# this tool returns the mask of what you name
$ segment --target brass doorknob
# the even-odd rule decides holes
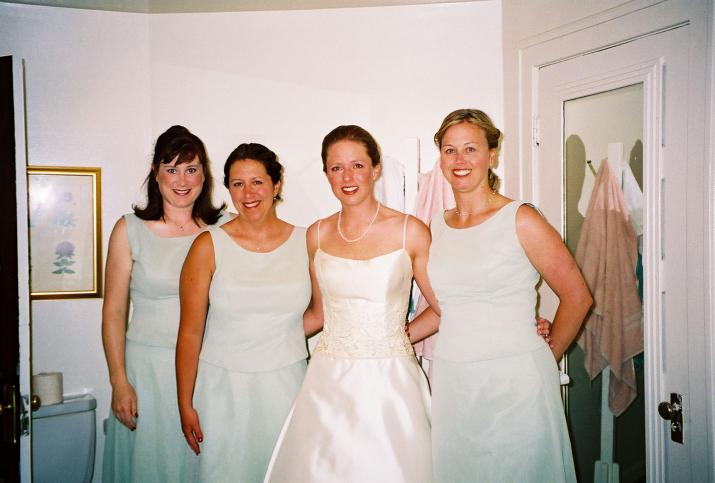
[[[11,403],[7,403],[9,404],[0,404],[0,415],[1,417],[5,410],[9,411],[12,411],[13,409],[13,404]]]
[[[677,413],[674,409],[672,404],[667,402],[661,402],[658,406],[658,412],[661,417],[666,420],[670,420]]]
[[[680,404],[676,401],[671,401],[670,403],[663,401],[658,406],[658,410],[659,414],[663,419],[667,420],[671,420],[674,416],[679,414],[682,412],[682,408]]]
[[[32,411],[37,411],[41,406],[41,400],[39,396],[34,394],[31,397],[30,406]]]

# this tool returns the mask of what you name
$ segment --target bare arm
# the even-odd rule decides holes
[[[551,329],[551,346],[555,357],[558,361],[577,335],[585,316],[593,301],[586,284],[578,267],[555,229],[534,209],[525,205],[518,208],[516,220],[517,236],[530,261],[559,299],[559,303]]]
[[[312,294],[310,303],[303,316],[303,324],[306,337],[310,337],[314,335],[322,329],[324,321],[323,314],[322,297],[315,273],[314,260],[318,245],[318,225],[316,221],[307,231],[307,246],[308,252]]]
[[[434,312],[439,315],[439,307],[427,275],[427,265],[431,240],[431,235],[428,227],[420,220],[410,215],[408,222],[407,231],[407,249],[412,260],[413,276],[423,296]]]
[[[125,342],[130,280],[133,263],[128,237],[125,218],[120,218],[115,225],[110,237],[105,273],[105,291],[102,312],[102,339],[109,372],[110,383],[112,387],[112,396],[111,407],[118,420],[133,431],[136,426],[136,419],[138,415],[136,393],[127,378],[125,366]]]
[[[210,233],[202,233],[193,242],[183,266],[180,278],[180,294],[181,314],[176,349],[176,371],[178,403],[183,432],[191,449],[198,455],[200,451],[199,443],[203,441],[203,435],[200,427],[198,414],[193,407],[192,400],[198,366],[198,359],[203,337],[209,300],[209,288],[215,268],[214,248]]]
[[[407,332],[411,343],[414,344],[438,332],[440,321],[440,316],[435,313],[429,305],[428,307],[419,314],[413,321],[409,323]]]
[[[408,248],[412,261],[414,278],[421,293],[428,305],[409,325],[408,330],[410,341],[414,343],[434,334],[438,331],[440,319],[439,306],[427,275],[427,265],[431,240],[431,235],[428,227],[418,219],[411,216],[408,222],[407,232]]]

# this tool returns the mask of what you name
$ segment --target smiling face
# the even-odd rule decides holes
[[[357,142],[348,140],[341,140],[330,145],[328,149],[325,163],[326,175],[334,194],[342,204],[355,205],[372,196],[374,183],[380,172],[380,165],[373,166],[365,146]]]
[[[488,180],[488,170],[494,164],[496,156],[496,149],[490,149],[487,140],[484,130],[477,126],[468,122],[463,122],[449,127],[444,134],[441,144],[440,153],[440,167],[445,177],[455,191],[460,192],[470,192],[482,187],[489,189]]]
[[[178,156],[169,163],[163,164],[159,164],[155,177],[157,183],[164,203],[177,208],[187,208],[192,207],[202,190],[204,179],[204,175],[203,168],[197,155],[190,161],[177,164]]]
[[[262,162],[251,159],[241,159],[233,162],[229,170],[228,183],[229,192],[234,205],[240,216],[244,216],[248,219],[260,219],[274,209],[274,198],[280,191],[280,181],[274,184]]]

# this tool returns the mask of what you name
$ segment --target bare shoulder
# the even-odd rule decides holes
[[[308,249],[309,253],[313,253],[317,249],[318,245],[319,235],[319,231],[321,223],[321,220],[317,220],[308,227],[306,231],[306,242]]]
[[[557,231],[555,230],[538,210],[532,206],[527,204],[523,204],[517,209],[516,218],[516,227],[517,235],[521,244],[526,248],[535,243],[549,241],[547,242],[562,243],[561,237]]]
[[[550,227],[549,223],[535,207],[529,204],[524,203],[517,208],[516,217],[516,225],[518,231],[525,230],[541,229]]]
[[[311,224],[307,229],[306,231],[306,235],[309,241],[312,238],[317,238],[317,236],[318,230],[322,220],[317,220]]]
[[[429,228],[423,221],[416,217],[412,215],[408,215],[407,226],[407,232],[408,236],[425,238],[425,237],[429,240],[431,236]]]
[[[331,225],[337,217],[337,212],[324,218],[319,219],[312,223],[307,229],[307,237],[308,241],[313,239],[317,240],[318,236],[318,231],[321,226]]]
[[[121,216],[115,224],[110,235],[108,249],[109,249],[108,254],[112,259],[117,259],[118,255],[131,260],[131,248],[129,238],[127,223],[125,218]]]
[[[406,237],[406,246],[409,253],[413,260],[418,257],[424,258],[427,255],[431,241],[431,234],[427,225],[417,218],[411,215],[408,215],[405,239]]]
[[[112,237],[124,235],[126,238],[127,234],[127,224],[126,220],[124,216],[123,216],[118,219],[113,228],[110,236]]]
[[[184,263],[181,276],[183,280],[185,276],[190,278],[202,273],[212,273],[215,269],[215,254],[213,240],[211,235],[207,230],[198,235],[192,244]]]
[[[312,255],[318,247],[322,231],[323,235],[326,233],[326,226],[332,226],[337,218],[337,212],[325,218],[318,219],[309,226],[306,231],[306,241],[309,253]]]
[[[213,241],[211,233],[206,230],[198,235],[192,244],[191,251],[199,252],[203,252],[209,249],[213,254]]]

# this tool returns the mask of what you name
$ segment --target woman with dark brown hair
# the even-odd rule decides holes
[[[150,172],[146,179],[147,203],[144,208],[134,207],[134,213],[125,215],[117,221],[110,237],[105,274],[105,293],[102,314],[102,335],[112,389],[112,400],[104,453],[103,482],[188,481],[195,470],[194,462],[181,434],[176,396],[174,355],[179,319],[179,275],[186,255],[195,237],[209,226],[229,219],[220,214],[225,206],[217,208],[212,205],[212,176],[203,142],[183,126],[173,126],[157,138]],[[130,301],[133,313],[127,325]]]
[[[198,236],[187,255],[180,281],[181,319],[176,350],[177,389],[181,426],[189,447],[199,456],[199,481],[209,483],[234,482],[259,483],[263,480],[273,448],[305,375],[307,352],[304,333],[304,320],[310,320],[311,287],[306,246],[306,230],[279,219],[275,207],[280,198],[283,168],[274,152],[259,143],[245,143],[238,146],[228,157],[224,167],[224,181],[238,215],[235,219]]]

